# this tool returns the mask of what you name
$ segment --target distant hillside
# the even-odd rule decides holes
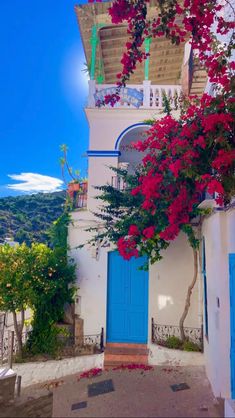
[[[49,193],[41,193],[33,195],[27,195],[12,197],[0,198],[0,242],[3,242],[6,237],[10,237],[21,243],[25,241],[28,245],[34,241],[48,243],[48,237],[46,232],[54,220],[55,220],[63,213],[63,205],[65,201],[65,191],[61,192]]]

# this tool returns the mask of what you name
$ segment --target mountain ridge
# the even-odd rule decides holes
[[[22,195],[14,197],[13,196],[0,198],[0,243],[3,243],[7,237],[12,239],[20,243],[25,242],[28,246],[33,242],[40,242],[49,244],[49,238],[47,232],[52,223],[63,213],[63,208],[66,197],[66,191],[59,191],[61,192],[45,193],[40,193],[29,195]]]

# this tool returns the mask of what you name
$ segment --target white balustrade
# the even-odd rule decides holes
[[[137,108],[162,109],[164,102],[164,96],[169,100],[172,108],[177,108],[177,104],[182,92],[182,89],[180,85],[151,85],[150,81],[145,80],[142,84],[132,84],[121,88],[120,92],[118,92],[120,99],[114,106],[114,108]],[[93,108],[99,107],[112,108],[111,104],[105,104],[104,102],[105,96],[115,95],[117,91],[117,86],[114,84],[97,84],[94,80],[90,80],[89,85],[88,107]]]

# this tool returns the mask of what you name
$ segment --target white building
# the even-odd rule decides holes
[[[233,203],[231,206],[223,210],[214,207],[213,213],[203,222],[203,245],[204,249],[203,260],[204,302],[204,352],[207,375],[211,383],[214,395],[219,398],[224,398],[228,406],[227,400],[231,398],[235,399],[235,362],[234,343],[235,331],[234,327],[235,323],[235,208]],[[226,416],[234,416],[231,411]]]
[[[204,353],[207,376],[210,381],[214,395],[225,400],[225,417],[235,417],[235,303],[235,202],[234,198],[230,205],[225,208],[217,208],[213,200],[201,203],[202,205],[213,207],[213,213],[204,220],[202,229],[203,239],[203,266],[202,277],[204,284]],[[222,11],[227,20],[234,20],[234,11],[231,6],[235,7],[235,1],[228,2]],[[206,92],[213,95],[213,85],[207,82]],[[223,43],[227,42],[231,34],[219,37],[219,40]],[[235,52],[231,59],[235,60]]]
[[[87,207],[74,211],[72,215],[73,221],[69,229],[69,243],[72,255],[78,266],[78,280],[80,300],[80,316],[84,321],[84,335],[97,334],[103,327],[106,350],[106,364],[112,364],[116,362],[115,354],[119,354],[117,346],[123,350],[127,345],[126,361],[147,361],[147,347],[151,348],[152,327],[152,318],[157,325],[178,326],[180,317],[183,312],[187,289],[193,278],[193,252],[183,234],[166,250],[162,261],[150,267],[149,273],[137,269],[143,260],[134,259],[125,262],[110,245],[79,249],[78,246],[87,242],[91,235],[86,228],[97,225],[97,221],[92,214],[101,203],[94,197],[98,194],[94,187],[106,184],[118,184],[118,179],[114,177],[110,166],[118,167],[122,164],[127,164],[130,170],[140,157],[138,153],[130,152],[128,145],[135,140],[143,139],[148,126],[144,120],[162,118],[162,106],[163,92],[170,98],[179,96],[182,90],[189,92],[189,68],[192,61],[192,57],[189,45],[174,46],[165,39],[154,40],[145,44],[146,52],[151,47],[151,58],[139,66],[126,88],[122,90],[120,103],[113,108],[109,106],[98,106],[104,96],[115,92],[116,75],[121,69],[120,59],[127,39],[126,28],[122,25],[113,27],[107,12],[110,3],[93,3],[75,7],[90,74],[88,102],[85,111],[90,128],[89,149],[87,153],[89,159]],[[184,326],[195,328],[200,331],[202,323],[202,290],[200,276],[193,291],[189,313]],[[196,82],[194,77],[191,88],[193,92],[202,92],[205,87],[205,72],[199,69]],[[148,14],[154,13],[153,1]]]
[[[92,213],[99,204],[94,186],[106,184],[118,184],[118,179],[114,178],[109,166],[117,167],[121,164],[129,164],[130,168],[137,160],[137,155],[128,151],[128,143],[144,137],[147,127],[144,120],[162,117],[162,95],[163,89],[171,97],[182,90],[189,91],[190,71],[192,57],[189,45],[178,47],[172,46],[165,40],[154,40],[151,44],[151,58],[135,72],[130,84],[122,93],[121,101],[117,107],[98,107],[98,100],[112,92],[120,67],[119,63],[125,41],[125,28],[121,26],[112,27],[107,12],[108,3],[96,3],[77,7],[76,11],[88,64],[91,66],[91,79],[89,83],[89,97],[85,112],[90,126],[88,192],[87,207],[73,212],[73,223],[69,230],[69,242],[73,256],[78,263],[78,279],[80,299],[80,315],[84,322],[84,334],[94,334],[104,327],[107,363],[115,361],[115,356],[111,349],[115,343],[123,348],[128,343],[128,350],[138,344],[151,347],[151,323],[152,317],[157,324],[177,326],[184,304],[187,288],[193,276],[193,262],[192,253],[183,234],[166,250],[163,260],[151,267],[148,273],[136,273],[136,261],[125,262],[116,254],[110,246],[78,249],[79,245],[87,241],[91,235],[85,229],[98,224]],[[218,208],[212,200],[202,203],[213,207],[212,213],[204,220],[202,228],[202,269],[193,292],[190,310],[185,326],[200,328],[203,320],[204,338],[204,354],[207,374],[215,396],[225,398],[225,416],[234,416],[235,382],[235,215],[234,201],[228,208]],[[205,87],[205,72],[195,66],[190,92],[201,94]],[[144,360],[144,351],[140,352],[139,357],[133,356],[127,360]],[[123,294],[128,294],[128,300],[123,298]],[[205,304],[202,310],[202,298]]]

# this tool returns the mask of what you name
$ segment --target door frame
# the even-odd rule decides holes
[[[116,252],[119,254],[117,250],[112,250],[107,253],[107,277],[106,296],[106,342],[110,342],[108,340],[108,331],[109,311],[109,274],[110,268],[109,270],[110,260],[110,254]],[[148,344],[149,332],[149,271],[148,269],[147,288],[147,295],[146,314],[147,318],[146,323],[146,342],[129,342],[123,341],[123,343],[128,344]],[[131,261],[132,260],[128,261],[131,262]],[[112,342],[115,343],[115,342],[116,341]],[[122,341],[119,342],[122,343]]]

